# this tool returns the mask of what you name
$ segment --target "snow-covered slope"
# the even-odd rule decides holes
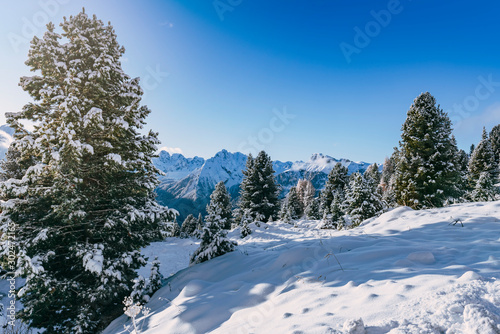
[[[175,208],[181,213],[181,220],[189,213],[196,214],[205,210],[209,197],[215,186],[220,181],[224,181],[233,199],[237,199],[239,195],[239,186],[242,182],[247,156],[239,152],[233,153],[223,149],[212,158],[205,160],[199,157],[187,158],[180,154],[171,155],[164,151],[160,152],[159,158],[153,160],[155,165],[167,175],[161,177],[161,183],[157,190],[159,202],[164,205]],[[299,179],[309,179],[318,190],[324,186],[328,174],[338,161],[347,167],[350,173],[366,170],[369,164],[364,162],[355,162],[345,159],[338,160],[321,154],[315,154],[307,161],[288,162],[274,161],[273,165],[277,181],[282,187],[282,195],[286,194],[292,186],[296,185]]]
[[[239,245],[236,251],[204,263],[184,269],[168,279],[165,286],[154,295],[148,306],[152,311],[147,317],[138,319],[143,334],[176,333],[358,333],[374,334],[431,333],[500,334],[500,202],[455,205],[447,208],[417,211],[402,207],[365,222],[361,227],[345,231],[317,230],[318,222],[299,221],[296,227],[278,222],[254,229],[254,233],[245,239],[240,239],[238,229],[229,234]],[[127,317],[123,316],[113,322],[104,333],[124,333],[124,324],[131,324]],[[191,252],[192,248],[177,247],[176,253]]]

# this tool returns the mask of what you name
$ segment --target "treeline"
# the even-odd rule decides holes
[[[498,189],[500,162],[500,125],[495,126],[489,134],[483,129],[482,141],[472,146],[469,153],[458,149],[447,114],[437,105],[434,97],[426,91],[417,97],[408,111],[406,120],[402,127],[401,141],[390,158],[385,159],[382,172],[377,164],[370,165],[365,172],[348,175],[348,169],[338,162],[330,172],[323,190],[318,194],[309,180],[300,180],[281,202],[278,198],[279,188],[275,181],[271,158],[263,151],[255,158],[249,156],[241,185],[239,207],[231,212],[229,196],[223,182],[218,183],[211,198],[204,228],[200,217],[197,221],[191,215],[184,223],[180,231],[186,231],[184,235],[199,235],[202,239],[200,249],[194,254],[192,262],[200,262],[232,250],[233,244],[226,239],[224,230],[239,225],[242,239],[251,233],[250,224],[278,220],[290,223],[301,218],[321,220],[321,228],[330,229],[352,228],[369,218],[374,217],[395,206],[408,206],[414,209],[430,208],[471,201],[490,201],[500,198]]]

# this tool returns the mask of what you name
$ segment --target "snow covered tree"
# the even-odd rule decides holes
[[[393,207],[397,206],[395,195],[395,184],[397,177],[395,176],[399,173],[396,169],[399,159],[400,153],[399,148],[395,147],[391,157],[385,160],[384,165],[383,171],[381,177],[380,185],[382,189],[382,200],[385,207]]]
[[[372,184],[375,189],[379,186],[381,179],[381,174],[379,170],[379,167],[377,163],[373,163],[375,164],[370,165],[364,173],[363,175],[366,180]]]
[[[290,222],[288,221],[299,219],[303,214],[303,210],[302,203],[297,193],[296,187],[292,187],[283,202],[280,213],[280,218],[285,221]]]
[[[395,175],[395,197],[399,205],[409,206],[413,208],[436,207],[442,207],[449,197],[456,197],[459,192],[457,185],[459,175],[456,165],[457,154],[458,150],[451,134],[451,122],[446,113],[436,105],[436,100],[430,93],[426,92],[418,96],[408,111],[406,120],[403,125],[400,146],[400,153]]]
[[[230,229],[233,222],[232,210],[231,208],[230,197],[223,181],[220,181],[216,186],[213,192],[210,197],[211,200],[207,208],[208,217],[204,220],[208,221],[208,219],[213,220],[217,218],[214,217],[221,217],[217,219],[220,225],[224,229]]]
[[[300,179],[298,182],[296,187],[297,193],[303,209],[307,208],[313,199],[316,191],[312,183],[308,180]]]
[[[348,169],[339,162],[334,167],[330,172],[327,179],[325,186],[321,194],[321,204],[320,211],[329,214],[332,202],[336,193],[340,196],[341,200],[343,201],[344,196],[346,188],[349,183]]]
[[[201,214],[200,212],[196,221],[196,228],[194,232],[193,231],[193,236],[196,238],[201,239],[201,238],[203,234],[203,228],[205,224],[204,225],[203,219]]]
[[[490,133],[490,140],[495,159],[497,166],[500,166],[500,124],[493,127]]]
[[[470,194],[471,200],[474,201],[495,201],[497,193],[491,174],[487,172],[482,172],[479,177],[474,188]]]
[[[314,220],[318,220],[322,218],[321,214],[320,213],[320,201],[318,197],[316,197],[311,200],[310,204],[306,207],[305,212],[306,215],[308,219]]]
[[[240,234],[241,238],[244,238],[252,233],[252,229],[248,226],[253,222],[253,218],[250,210],[248,209],[247,209],[243,212],[240,224],[241,225]]]
[[[279,210],[278,189],[274,176],[274,172],[271,158],[262,150],[255,159],[250,155],[248,156],[246,168],[243,172],[244,178],[240,187],[240,210],[250,209],[255,220],[265,221],[276,218]]]
[[[160,289],[163,285],[163,280],[164,278],[160,271],[160,262],[156,256],[155,259],[152,264],[149,280],[147,285],[146,290],[150,297],[152,297],[155,292]]]
[[[21,153],[12,146],[10,146],[7,151],[4,160],[0,161],[0,180],[5,181],[9,179],[21,179],[25,174],[28,168],[36,164],[33,157],[25,157],[25,159],[21,160]]]
[[[44,328],[46,333],[96,333],[122,312],[122,300],[131,293],[137,269],[146,263],[138,249],[164,236],[164,223],[173,221],[174,212],[156,203],[154,190],[158,183],[157,178],[158,171],[152,163],[158,142],[156,133],[142,135],[140,131],[150,110],[140,105],[142,92],[138,79],[132,79],[123,72],[120,61],[125,49],[118,44],[113,27],[82,12],[61,22],[62,34],[57,33],[52,22],[47,25],[48,30],[43,37],[33,39],[26,64],[36,73],[32,76],[21,78],[20,85],[35,101],[25,105],[21,112],[8,115],[8,123],[15,131],[12,147],[19,155],[15,161],[28,167],[9,181],[0,184],[1,197],[7,201],[2,203],[0,220],[3,231],[10,223],[17,226],[14,244],[18,257],[18,275],[27,278],[19,296],[24,308],[18,316],[35,328]],[[31,132],[24,127],[26,120],[36,124]]]
[[[469,171],[469,179],[471,187],[475,187],[482,173],[485,172],[489,173],[492,181],[496,181],[498,177],[499,173],[499,167],[496,163],[492,146],[487,134],[486,129],[483,128],[482,140],[480,142],[475,148],[470,158],[468,167]]]
[[[346,198],[344,204],[344,209],[350,217],[353,226],[358,226],[363,220],[376,216],[383,208],[383,206],[380,197],[369,182],[359,172],[352,174],[351,182],[346,194]]]
[[[335,192],[333,200],[331,204],[330,210],[330,214],[324,215],[321,227],[319,228],[326,229],[335,229],[343,227],[345,223],[344,218],[345,213],[343,209],[344,203],[343,205],[344,196],[339,193],[340,192]]]
[[[181,231],[180,235],[183,237],[187,237],[192,236],[195,231],[197,227],[198,221],[192,214],[189,214],[184,220],[182,225],[181,227]]]
[[[201,238],[201,242],[199,248],[191,255],[190,264],[194,264],[204,262],[221,255],[234,250],[235,243],[226,238],[227,232],[222,228],[227,222],[227,217],[222,216],[226,213],[225,200],[220,201],[223,197],[225,186],[223,182],[219,182],[210,197],[211,200],[207,207],[208,214],[205,218],[205,224]]]
[[[459,179],[457,185],[460,191],[460,195],[463,196],[467,193],[468,189],[468,171],[469,157],[467,153],[463,150],[461,148],[458,152],[457,159],[457,169],[459,172]]]
[[[180,227],[177,221],[177,218],[175,217],[173,222],[174,223],[170,224],[170,230],[169,232],[171,237],[179,237],[180,235]]]

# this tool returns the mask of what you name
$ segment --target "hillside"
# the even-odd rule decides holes
[[[406,333],[464,333],[499,334],[500,328],[500,202],[470,203],[438,209],[415,211],[405,207],[395,209],[379,217],[365,221],[361,227],[345,231],[319,230],[317,221],[298,221],[296,227],[278,222],[254,228],[254,234],[240,240],[238,228],[229,234],[239,245],[236,251],[204,263],[187,268],[170,277],[163,288],[157,292],[148,305],[152,312],[138,323],[144,334],[168,333],[349,333],[353,334]],[[169,238],[162,247],[158,244],[153,247],[164,254],[174,253],[187,264],[187,254],[193,250],[194,245],[186,246],[186,240]],[[131,322],[123,315],[114,321],[104,333],[125,333],[123,325]],[[171,259],[163,263],[162,271],[167,275],[180,266],[178,262]]]

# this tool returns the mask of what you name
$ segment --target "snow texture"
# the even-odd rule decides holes
[[[170,277],[146,306],[152,310],[148,316],[141,318],[144,334],[175,333],[361,333],[369,334],[436,333],[458,334],[487,333],[500,334],[500,202],[462,204],[444,208],[416,211],[406,207],[397,208],[379,217],[366,220],[356,229],[337,231],[319,229],[320,221],[298,221],[295,228],[280,222],[250,226],[252,234],[241,240],[239,227],[229,233],[228,237],[239,243],[237,250],[204,263],[187,268]],[[177,239],[180,244],[170,256],[179,256],[187,267],[187,253],[192,252],[194,245],[183,247],[182,243],[190,243],[189,239]],[[114,321],[103,333],[124,333],[123,324],[131,325],[125,315]],[[175,239],[170,238],[164,244],[166,252],[170,252]],[[459,218],[465,226],[449,224]],[[159,242],[154,247],[159,253],[163,248]]]

